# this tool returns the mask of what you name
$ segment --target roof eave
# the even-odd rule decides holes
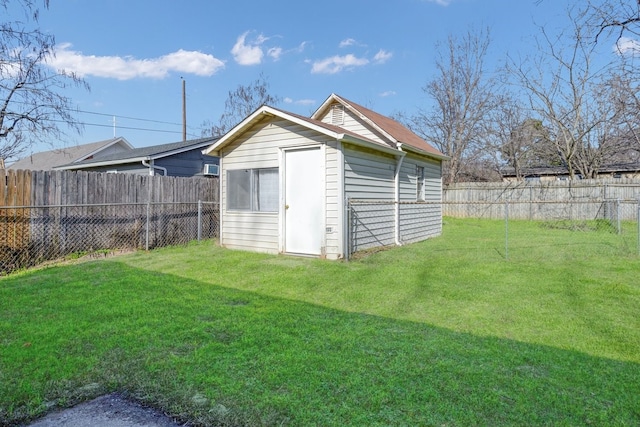
[[[356,145],[367,148],[369,148],[397,156],[402,155],[401,151],[397,149],[392,147],[388,147],[372,141],[358,138],[351,135],[346,134],[342,134],[337,137],[339,141]]]
[[[203,154],[219,156],[220,150],[231,143],[238,136],[266,116],[273,117],[278,117],[290,121],[328,136],[337,139],[339,134],[294,116],[268,106],[262,106],[246,118],[207,149],[203,150]]]
[[[452,158],[443,154],[438,154],[427,151],[408,144],[398,143],[398,148],[401,150],[408,151],[437,159],[443,161],[447,161]]]
[[[334,100],[338,100],[338,96],[334,93],[332,93],[316,110],[310,117],[312,119],[318,120],[321,112],[325,110]]]
[[[205,147],[211,146],[211,141],[206,141],[201,143],[195,144],[192,146],[180,148],[164,152],[156,153],[148,155],[147,158],[151,160],[157,159],[181,153],[187,151]]]
[[[148,155],[144,157],[140,157],[98,162],[91,163],[73,164],[64,165],[58,166],[53,167],[54,170],[72,170],[97,167],[117,165],[123,164],[134,163],[152,160]]]

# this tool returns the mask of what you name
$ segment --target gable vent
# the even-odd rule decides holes
[[[331,108],[331,124],[336,125],[343,125],[344,123],[344,106],[340,104],[334,104]]]

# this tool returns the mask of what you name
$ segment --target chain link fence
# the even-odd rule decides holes
[[[191,203],[102,204],[80,205],[0,207],[0,276],[19,269],[33,266],[46,261],[77,255],[102,251],[149,249],[171,245],[185,244],[191,241],[218,237],[219,221],[219,203],[205,202]]]
[[[351,199],[347,201],[348,233],[348,255],[361,251],[386,246],[416,242],[440,235],[442,228],[442,204],[430,202],[397,202],[385,200],[357,200]]]
[[[348,235],[349,255],[372,248],[413,242],[440,235],[440,213],[442,217],[443,239],[449,239],[448,230],[456,228],[456,241],[447,244],[450,249],[476,252],[479,257],[494,257],[513,260],[552,257],[557,256],[561,247],[563,255],[578,258],[588,253],[603,253],[624,256],[640,256],[640,205],[638,200],[610,199],[580,199],[561,201],[534,201],[512,200],[494,201],[397,203],[390,201],[348,201],[349,228]]]

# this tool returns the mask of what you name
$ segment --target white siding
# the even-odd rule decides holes
[[[327,258],[336,259],[343,256],[342,243],[342,239],[343,231],[340,223],[343,216],[342,192],[340,186],[341,179],[340,178],[341,170],[338,162],[339,154],[336,141],[333,141],[327,145],[325,152],[326,170],[326,240],[325,253]]]
[[[347,130],[367,138],[387,145],[390,141],[377,131],[368,123],[345,108],[344,111],[343,122],[339,123],[333,123],[332,107],[338,103],[334,103],[326,110],[325,115],[320,118],[321,121],[329,124],[333,124]]]
[[[226,204],[226,171],[236,169],[283,167],[280,163],[280,153],[282,148],[301,147],[329,143],[330,139],[314,131],[279,118],[271,118],[257,124],[228,146],[222,150],[221,191],[221,200],[223,212],[221,235],[221,244],[225,247],[273,253],[278,253],[280,242],[280,213],[250,212],[228,211]],[[338,194],[337,183],[337,169],[335,165],[328,167],[328,174],[326,183],[327,227],[333,227],[332,233],[328,234],[324,251],[328,257],[336,258],[340,252],[337,243],[337,236],[342,232],[338,228],[336,212],[336,206]],[[335,151],[335,140],[326,149],[326,161],[330,163],[337,158]]]

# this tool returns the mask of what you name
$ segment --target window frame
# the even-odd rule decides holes
[[[254,168],[232,169],[226,171],[226,210],[236,212],[274,213],[278,213],[280,191],[279,180],[279,167],[273,167],[271,168]],[[261,177],[265,178],[268,176],[265,172],[276,173],[268,179],[261,180]],[[267,189],[276,190],[274,195],[269,196]],[[242,173],[249,173],[245,178],[240,178]],[[241,190],[244,194],[233,193]],[[263,199],[263,194],[267,194],[267,199]]]
[[[416,201],[420,202],[422,201],[426,201],[425,192],[425,167],[421,165],[416,165]]]

